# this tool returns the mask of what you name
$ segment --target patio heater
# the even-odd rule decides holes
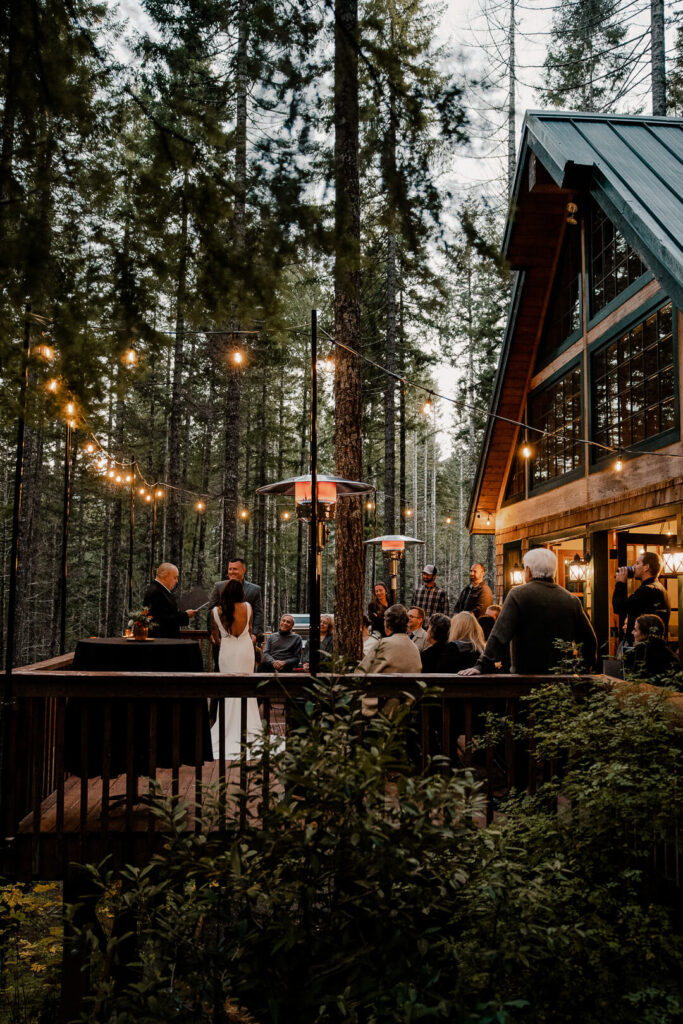
[[[392,604],[397,603],[397,582],[399,562],[405,557],[406,546],[424,544],[422,540],[404,535],[386,535],[366,540],[365,544],[381,544],[381,550],[388,555]]]

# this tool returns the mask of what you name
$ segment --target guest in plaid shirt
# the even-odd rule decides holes
[[[425,626],[427,626],[430,616],[438,612],[449,615],[449,604],[447,592],[435,585],[437,570],[436,566],[429,564],[424,566],[422,573],[423,585],[415,588],[412,597],[411,605],[421,608],[425,611]]]

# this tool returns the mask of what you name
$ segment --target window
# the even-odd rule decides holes
[[[517,450],[513,458],[508,478],[503,501],[512,502],[525,498],[525,459]]]
[[[629,246],[621,234],[601,209],[593,203],[591,213],[591,314],[596,314],[641,276],[647,272],[647,268],[636,251]]]
[[[581,377],[580,367],[576,366],[565,375],[531,397],[529,405],[529,424],[548,433],[541,436],[530,430],[530,438],[533,452],[531,463],[530,487],[535,487],[567,474],[580,467],[583,461],[582,426]]]
[[[668,303],[631,329],[611,341],[592,357],[593,440],[616,449],[630,447],[673,428],[676,420],[674,362],[672,323],[672,304]],[[600,452],[593,452],[593,459],[600,458]]]
[[[581,255],[580,232],[578,227],[569,227],[565,236],[538,352],[537,364],[541,365],[548,361],[548,357],[581,328]]]

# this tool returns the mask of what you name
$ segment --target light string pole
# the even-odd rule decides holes
[[[128,611],[131,612],[133,608],[133,571],[134,549],[134,506],[135,484],[135,459],[133,455],[131,462],[131,470],[129,483],[130,497],[129,543],[128,578]]]
[[[311,309],[311,378],[310,401],[310,463],[311,485],[311,527],[309,533],[310,550],[309,555],[309,670],[312,675],[317,675],[319,666],[321,578],[322,547],[318,537],[318,489],[317,484],[318,464],[317,411],[317,309]]]
[[[66,628],[68,585],[68,548],[70,517],[71,487],[71,437],[73,422],[71,418],[72,410],[71,404],[67,409],[67,414],[65,440],[64,475],[62,522],[62,543],[60,573],[60,633],[59,654],[64,655],[66,646]]]

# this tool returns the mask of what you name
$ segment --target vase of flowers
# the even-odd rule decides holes
[[[130,621],[132,625],[133,638],[137,640],[147,640],[150,627],[156,624],[148,609],[144,608],[130,613]]]

